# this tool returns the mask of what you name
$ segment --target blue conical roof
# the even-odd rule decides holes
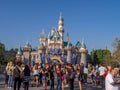
[[[38,48],[36,47],[32,50],[34,51],[38,51]]]
[[[69,47],[73,46],[72,43],[68,42],[67,47]]]
[[[20,52],[22,52],[22,48],[21,47],[17,50]]]
[[[57,30],[56,31],[54,27],[51,31],[50,36],[49,34],[50,38],[49,36],[50,40],[54,40],[56,37],[57,40],[61,40],[62,37],[60,36],[58,31]]]
[[[78,41],[75,46],[78,48],[82,47],[81,46],[81,43]]]
[[[86,50],[86,44],[85,46],[84,40],[82,40],[81,47],[81,48],[85,48]]]
[[[40,36],[40,38],[46,38],[46,36],[44,30],[43,30]]]
[[[60,16],[59,20],[64,21],[63,16],[62,18],[62,13],[60,13]]]
[[[22,48],[20,46],[18,49],[18,54],[22,54]]]

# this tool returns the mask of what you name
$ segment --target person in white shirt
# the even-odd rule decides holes
[[[105,66],[104,68],[101,64],[99,68],[100,76],[102,76],[105,72],[106,71]]]
[[[87,65],[84,69],[84,82],[87,83],[87,78],[88,72],[88,68]]]
[[[120,80],[117,81],[115,78],[115,76],[116,76],[118,72],[117,69],[114,69],[110,72],[112,73],[108,73],[105,79],[105,90],[120,90]]]
[[[100,83],[103,89],[105,84],[105,79],[103,78],[103,74],[104,74],[106,70],[105,67],[101,66],[103,65],[101,63],[99,69],[100,79]]]

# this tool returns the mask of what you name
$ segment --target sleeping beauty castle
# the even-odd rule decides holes
[[[58,29],[52,28],[47,37],[44,31],[41,32],[39,40],[39,44],[37,48],[33,49],[29,43],[25,43],[27,44],[23,47],[20,47],[18,50],[17,54],[16,55],[17,60],[21,60],[27,64],[34,65],[36,63],[55,63],[53,62],[58,63],[58,62],[61,63],[67,63],[78,64],[83,63],[85,66],[87,63],[87,56],[88,50],[87,52],[86,46],[83,39],[82,42],[78,41],[75,45],[73,45],[69,38],[69,34],[67,32],[66,39],[64,39],[64,31],[65,33],[64,24],[64,20],[62,16],[61,14],[58,22]]]

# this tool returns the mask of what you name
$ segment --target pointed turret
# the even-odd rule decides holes
[[[78,48],[82,47],[81,46],[81,43],[78,41],[75,46]]]
[[[22,50],[21,45],[18,50],[17,54],[21,55],[22,54]]]
[[[42,42],[41,41],[38,47],[38,52],[41,53],[43,52],[44,48],[44,46]]]
[[[43,30],[40,36],[40,38],[46,38],[46,36],[44,30]]]
[[[64,35],[63,37],[64,29],[64,20],[61,13],[60,12],[60,16],[58,24],[58,31],[61,37],[62,37],[62,41],[63,39]]]
[[[60,16],[59,20],[64,21],[63,16],[62,18],[62,13],[60,11]]]
[[[66,40],[66,42],[69,42],[69,33],[67,33]]]
[[[70,42],[68,42],[67,49],[67,63],[71,63],[71,52],[72,46]]]
[[[80,64],[83,63],[84,65],[85,67],[87,62],[86,61],[87,55],[87,51],[86,46],[84,42],[84,39],[83,39],[81,44],[81,48],[79,50],[81,54],[81,57]]]
[[[25,64],[29,64],[30,66],[31,62],[31,56],[32,48],[29,42],[27,41],[26,45],[23,47],[23,57],[22,55],[23,59],[22,59]]]
[[[71,48],[73,45],[69,42],[68,41],[67,48]]]
[[[29,42],[27,41],[25,46],[23,47],[23,51],[24,51],[27,52],[25,51],[31,52],[32,50],[32,48]]]
[[[87,49],[86,48],[86,46],[84,42],[84,39],[83,39],[81,44],[81,48]]]
[[[22,50],[21,45],[18,49],[16,56],[17,61],[18,60],[21,60],[22,56]]]
[[[45,47],[46,45],[47,39],[45,34],[44,30],[43,30],[40,36],[39,42],[42,42]]]

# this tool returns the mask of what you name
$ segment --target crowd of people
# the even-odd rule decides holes
[[[88,77],[91,78],[91,83],[95,85],[101,85],[103,89],[104,87],[105,89],[106,90],[119,90],[119,88],[120,80],[116,80],[116,78],[115,78],[118,74],[118,68],[113,68],[110,66],[103,66],[102,64],[94,66],[90,65],[85,66],[82,62],[80,65],[78,64],[73,65],[75,64],[66,63],[68,64],[52,63],[51,64],[47,63],[48,64],[37,63],[32,67],[29,66],[24,63],[18,62],[17,61],[15,65],[14,66],[13,62],[8,62],[7,66],[6,67],[6,78],[5,83],[6,83],[8,88],[10,89],[12,88],[15,90],[20,90],[22,84],[24,90],[29,90],[29,86],[30,84],[35,86],[39,88],[39,86],[41,86],[46,90],[48,89],[48,86],[50,86],[49,90],[65,90],[65,86],[66,86],[70,89],[68,90],[74,90],[74,84],[75,78],[78,82],[80,90],[83,90],[82,85],[84,82],[85,84],[88,82],[87,79]],[[56,86],[55,88],[55,84],[56,82]]]

